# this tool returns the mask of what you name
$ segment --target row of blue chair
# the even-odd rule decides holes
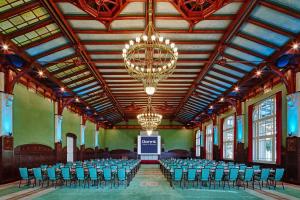
[[[100,168],[101,167],[88,166],[77,163],[75,169],[73,164],[58,165],[58,164],[51,166],[44,165],[40,167],[31,169],[23,168],[19,168],[20,175],[21,179],[20,178],[19,188],[23,180],[29,185],[33,181],[33,186],[40,185],[43,187],[45,182],[47,182],[47,187],[51,181],[52,186],[56,187],[58,183],[64,184],[67,186],[69,182],[70,187],[72,184],[77,185],[83,183],[84,187],[85,187],[87,183],[89,187],[91,182],[98,188],[99,184],[103,183],[106,185],[107,182],[109,182],[115,186],[117,182],[117,184],[124,183],[125,186],[129,185],[129,183],[132,179],[136,173],[139,167],[139,161],[135,160],[137,161],[125,162],[123,164],[132,164],[131,166],[127,165],[110,165],[112,166],[106,165]]]
[[[270,189],[270,186],[276,187],[277,182],[281,182],[283,188],[284,190],[284,185],[282,180],[284,175],[284,168],[277,168],[275,171],[264,167],[261,171],[259,166],[253,166],[250,168],[243,164],[238,166],[234,165],[227,166],[226,170],[224,169],[224,165],[216,165],[212,166],[206,165],[200,168],[195,168],[195,166],[188,165],[185,162],[184,165],[180,165],[178,161],[174,166],[168,159],[167,163],[172,165],[165,165],[164,160],[160,161],[162,170],[168,181],[169,180],[172,187],[174,187],[174,183],[179,182],[181,188],[184,182],[183,186],[186,186],[186,184],[193,183],[193,187],[197,182],[197,187],[201,182],[201,186],[209,184],[209,189],[212,183],[214,184],[214,188],[216,187],[216,183],[219,183],[219,188],[223,182],[223,189],[226,183],[229,188],[231,182],[233,186],[237,185],[239,187],[241,186],[245,188],[247,186],[251,183],[254,190],[254,184],[258,183],[260,189],[264,186],[264,182]],[[274,171],[274,174],[270,173],[272,172]],[[255,172],[259,171],[259,173]]]

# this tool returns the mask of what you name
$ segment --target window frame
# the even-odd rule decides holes
[[[276,99],[276,95],[272,95],[272,96],[266,98],[254,104],[252,113],[252,161],[256,163],[275,164],[276,164],[277,154],[277,148],[276,150],[277,142],[277,129],[276,125],[277,121],[277,112],[276,107],[277,109],[276,103],[277,105]],[[259,143],[260,139],[270,139],[268,138],[272,139],[272,151],[271,149],[272,160],[268,161],[259,159],[259,152],[260,154]],[[260,107],[262,104],[271,99],[273,99],[273,110],[271,115],[260,118]],[[259,133],[260,124],[269,120],[272,119],[273,126],[272,133],[274,134],[268,135],[264,135],[260,136]],[[257,112],[258,117],[254,119],[254,113]]]
[[[223,131],[222,135],[223,139],[222,137],[223,145],[222,143],[223,148],[222,155],[224,160],[234,160],[234,150],[235,146],[234,148],[235,142],[234,143],[235,139],[235,125],[236,127],[235,117],[234,115],[230,115],[230,116],[225,117],[223,121],[222,127],[222,131]],[[225,149],[226,144],[231,144],[232,142],[232,158],[229,158],[224,155],[226,155],[225,152],[226,147]],[[232,118],[233,122],[233,123],[232,127],[228,128],[225,128],[225,124],[228,119],[229,121],[229,118]],[[225,138],[227,130],[228,131],[232,131],[233,139],[231,140],[226,140]]]
[[[200,128],[198,131],[197,129],[196,136],[196,142],[195,140],[196,145],[196,149],[195,156],[197,157],[201,157],[201,133]]]
[[[213,123],[211,123],[207,125],[205,131],[205,149],[206,153],[205,154],[206,158],[204,159],[213,160]],[[208,149],[209,145],[208,145],[210,142],[210,147],[212,148]],[[212,141],[208,141],[209,138]],[[210,132],[208,131],[211,130]],[[210,150],[212,151],[207,151]],[[208,134],[209,133],[211,134]]]

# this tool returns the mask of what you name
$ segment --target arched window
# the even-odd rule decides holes
[[[235,124],[234,121],[234,116],[230,116],[226,118],[225,117],[223,124],[223,159],[233,160],[234,150],[234,128]]]
[[[206,137],[205,135],[206,139],[206,159],[211,160],[213,159],[213,124],[211,124],[206,127]]]
[[[276,163],[276,132],[277,134],[276,127],[276,106],[275,97],[273,96],[262,101],[255,105],[253,111],[252,115],[253,123],[252,122],[253,128],[253,136],[252,140],[253,148],[253,161],[255,162]]]
[[[196,134],[196,157],[200,157],[201,155],[201,133],[199,129]]]

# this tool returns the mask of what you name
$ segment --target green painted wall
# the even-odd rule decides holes
[[[80,129],[81,119],[80,115],[77,114],[72,112],[67,109],[65,109],[63,113],[62,128],[62,146],[65,147],[66,145],[66,134],[68,133],[72,133],[76,135],[77,137],[76,144],[77,142],[77,147],[80,147]]]
[[[99,140],[98,138],[99,144],[99,148],[104,148],[105,146],[105,129],[104,128],[100,128],[99,131]]]
[[[39,144],[43,144],[54,148],[54,104],[50,100],[43,97],[28,89],[22,85],[18,84],[14,90],[13,113],[13,125],[14,145],[15,147],[19,145],[26,144],[32,144],[34,143]]]
[[[95,124],[89,121],[89,120],[86,122],[85,137],[85,148],[95,148],[95,140],[94,142],[95,136]]]
[[[164,144],[165,152],[173,149],[183,149],[190,150],[190,148],[194,146],[194,135],[192,129],[187,129],[184,128],[180,129],[163,129],[158,131],[161,136],[162,142]],[[106,129],[104,139],[105,145],[109,150],[118,149],[125,149],[132,150],[136,147],[137,137],[140,131],[139,129],[116,129]],[[171,122],[167,120],[163,120],[161,124],[168,125],[182,125],[176,121]],[[136,120],[130,120],[127,123],[123,122],[117,125],[126,125],[124,124],[133,125],[138,125]]]

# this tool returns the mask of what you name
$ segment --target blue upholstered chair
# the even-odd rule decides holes
[[[28,169],[26,168],[19,168],[20,177],[19,188],[20,188],[22,180],[23,180],[25,181],[27,185],[29,185],[32,178],[33,177],[30,177],[28,173]]]
[[[284,185],[282,180],[284,175],[284,170],[285,172],[284,168],[276,168],[275,173],[276,174],[272,177],[269,177],[269,179],[272,183],[275,190],[277,183],[277,182],[281,182],[282,186],[283,190],[284,189]]]
[[[251,180],[252,181],[252,185],[254,190],[254,183],[253,179],[254,175],[254,169],[252,168],[247,168],[244,173],[244,174],[241,179],[243,182],[244,190],[245,188],[246,184],[248,188],[248,184]]]
[[[41,168],[33,168],[34,181],[34,185],[35,187],[38,181],[40,186],[42,183],[42,188],[44,183],[45,178],[42,173],[42,172]]]
[[[171,179],[171,187],[175,188],[174,187],[174,182],[179,182],[180,184],[180,188],[182,185],[183,173],[183,169],[181,168],[175,168],[174,170],[173,177]]]
[[[84,188],[86,183],[86,178],[84,172],[84,168],[82,167],[77,167],[76,170],[76,178],[79,184],[80,187],[80,182],[82,181],[84,185]]]
[[[197,175],[196,177],[197,173],[197,169],[193,168],[189,168],[187,171],[187,183],[190,184],[188,183],[193,182],[193,188],[194,186],[194,185],[197,180]]]
[[[71,185],[72,179],[70,171],[70,168],[68,167],[64,167],[61,169],[62,179],[65,183],[67,187],[67,182],[69,181],[71,187]]]
[[[112,187],[112,181],[113,183],[112,174],[112,169],[109,167],[105,167],[103,170],[103,177],[105,185],[106,185],[107,182],[110,182],[111,184],[111,189]]]
[[[91,167],[87,170],[89,170],[89,181],[91,181],[95,184],[93,185],[97,185],[97,189],[99,184],[99,179],[96,168],[92,167]],[[89,183],[88,181],[88,185],[89,187]]]
[[[53,182],[52,183],[52,187],[54,184],[54,187],[56,187],[58,179],[57,175],[56,174],[56,169],[53,167],[49,168],[47,168],[48,182],[48,187],[49,185],[49,181]]]
[[[233,186],[234,186],[237,180],[239,173],[239,168],[231,168],[229,171],[229,175],[225,181],[227,182],[229,189],[230,187],[229,181],[230,182],[232,182]],[[225,188],[225,183],[224,186]]]
[[[260,175],[255,175],[254,177],[254,181],[257,181],[259,185],[260,189],[264,186],[264,182],[266,182],[267,186],[269,186],[269,179],[270,173],[270,169],[266,168],[263,168],[261,171]]]
[[[120,183],[124,183],[124,184],[126,188],[127,184],[126,172],[125,168],[119,168],[117,174],[118,181],[118,185],[119,187]]]
[[[204,182],[205,183],[207,184],[210,180],[210,168],[205,168],[201,170],[201,175],[199,181],[201,181],[201,182],[202,187]]]
[[[213,179],[212,180],[214,183],[214,189],[216,185],[216,182],[220,183],[219,184],[219,188],[221,185],[222,180],[223,182],[224,173],[224,169],[222,168],[218,168],[215,170],[215,174]]]

